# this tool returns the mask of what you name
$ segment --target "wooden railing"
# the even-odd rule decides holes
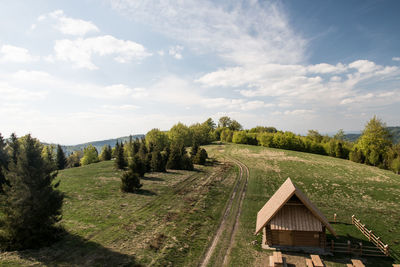
[[[368,239],[371,242],[381,251],[383,252],[385,256],[389,256],[389,247],[388,245],[383,243],[380,239],[380,237],[377,237],[372,231],[367,229],[364,224],[361,223],[360,220],[355,218],[355,215],[352,215],[352,224],[354,224]]]
[[[386,257],[378,247],[374,246],[365,246],[362,242],[356,243],[351,243],[351,241],[347,241],[347,243],[341,242],[335,242],[334,240],[330,240],[330,246],[329,248],[332,253],[341,253],[350,254],[358,256],[363,256],[382,257]]]

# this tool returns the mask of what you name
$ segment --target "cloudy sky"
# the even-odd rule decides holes
[[[29,133],[43,141],[65,144],[73,144],[146,132],[155,127],[166,130],[179,121],[189,124],[227,115],[237,120],[247,128],[263,125],[304,134],[309,128],[323,132],[334,132],[341,128],[348,131],[361,130],[366,122],[375,114],[389,125],[400,125],[400,66],[399,1],[321,1],[317,0],[245,1],[110,0],[30,1],[3,0],[0,4],[0,131],[4,137],[15,131],[19,136]]]

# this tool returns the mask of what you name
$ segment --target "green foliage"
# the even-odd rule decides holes
[[[118,169],[122,169],[122,170],[126,168],[127,164],[127,163],[124,156],[124,146],[121,142],[121,144],[117,141],[115,148],[115,167]]]
[[[367,164],[377,166],[382,163],[389,149],[392,144],[390,135],[385,124],[381,120],[374,116],[366,125],[361,137],[358,139],[357,146],[362,152],[365,156],[365,160]]]
[[[317,130],[309,130],[307,136],[309,139],[317,143],[320,143],[322,141],[323,137]]]
[[[180,144],[171,144],[171,149],[166,167],[169,169],[186,170],[193,170],[193,165],[192,161],[188,155],[184,146]]]
[[[61,146],[59,145],[57,145],[56,162],[56,164],[57,170],[61,170],[65,168],[67,164],[67,160],[64,152]]]
[[[129,168],[129,170],[124,172],[121,177],[121,187],[120,187],[123,192],[134,192],[138,189],[142,187],[142,183],[141,185],[140,180],[139,174],[134,172],[135,171],[131,169],[133,168]]]
[[[208,155],[205,149],[201,148],[198,148],[198,151],[192,160],[194,164],[205,165],[206,161],[208,157]]]
[[[79,167],[80,165],[81,158],[83,157],[83,152],[79,150],[78,151],[74,151],[67,159],[67,166],[68,168]]]
[[[249,130],[249,133],[276,133],[277,131],[278,130],[274,127],[257,126]]]
[[[42,147],[39,141],[28,135],[21,142],[20,149],[17,154],[17,164],[11,163],[8,171],[5,176],[10,185],[4,185],[4,193],[1,197],[0,214],[2,214],[0,244],[2,249],[9,250],[17,250],[36,247],[45,245],[54,240],[55,229],[54,224],[61,219],[61,211],[63,198],[63,194],[54,188],[59,184],[52,186],[52,182],[57,174],[53,172],[47,162],[41,157]]]
[[[226,116],[223,116],[222,118],[221,116],[218,122],[218,127],[224,128],[228,128],[230,125],[232,121],[230,117]]]
[[[182,144],[186,147],[190,146],[192,143],[192,134],[189,128],[185,125],[179,122],[180,123],[176,124],[169,130],[168,135],[171,142],[171,143]]]
[[[169,144],[169,142],[168,135],[164,132],[160,131],[160,130],[155,128],[146,133],[146,137],[145,138],[147,146],[148,147],[152,146],[156,149],[160,151],[164,150]]]
[[[247,139],[246,132],[244,131],[236,131],[238,132],[234,132],[232,139],[233,144],[234,143],[241,144],[247,144]]]
[[[52,145],[45,145],[43,147],[41,155],[45,162],[50,166],[52,170],[56,170],[57,168],[54,152],[54,146]]]
[[[8,169],[9,157],[6,151],[6,144],[0,132],[0,194],[3,190],[2,187],[5,183],[6,185],[5,173]]]
[[[163,158],[160,152],[158,151],[153,151],[152,154],[150,166],[151,167],[151,171],[156,172],[165,172],[166,170],[166,163]]]
[[[199,125],[199,123],[191,125],[189,128],[191,132],[192,137],[192,141],[191,145],[194,142],[200,145],[205,145],[211,143],[212,139],[213,139],[212,134],[213,128],[209,126],[209,125],[207,121],[205,122]]]
[[[8,142],[9,153],[10,155],[11,161],[15,164],[17,164],[17,158],[19,151],[19,144],[18,139],[15,133],[12,133]]]
[[[397,157],[391,161],[391,166],[390,166],[392,171],[396,173],[396,174],[400,174],[400,156]]]
[[[99,157],[101,161],[105,161],[113,159],[112,158],[112,149],[110,145],[104,145],[101,152],[100,157]]]
[[[232,120],[232,121],[229,126],[229,129],[233,131],[239,131],[243,129],[242,125],[238,122],[236,120]]]
[[[129,166],[130,170],[131,170],[135,173],[139,174],[140,177],[144,177],[145,172],[146,174],[147,169],[145,161],[141,158],[140,157],[139,155],[135,155],[132,160],[131,164]]]
[[[233,134],[234,132],[231,130],[227,128],[226,128],[221,131],[220,140],[223,142],[232,142]]]
[[[98,153],[97,149],[92,145],[90,145],[86,147],[83,152],[83,156],[80,162],[82,166],[83,165],[87,165],[93,163],[99,162]]]
[[[360,163],[364,163],[365,159],[365,157],[361,150],[356,146],[355,146],[351,152],[349,154],[349,159],[354,162]]]

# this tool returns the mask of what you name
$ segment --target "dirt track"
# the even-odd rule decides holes
[[[228,203],[224,212],[224,214],[219,226],[206,253],[202,261],[199,266],[203,267],[207,266],[215,250],[217,245],[220,241],[221,236],[224,231],[230,235],[229,243],[224,255],[223,265],[226,265],[232,246],[234,237],[238,227],[241,210],[244,197],[246,192],[249,174],[249,171],[246,165],[241,162],[237,160],[232,158],[228,158],[228,160],[236,164],[239,168],[239,173],[237,181]],[[226,229],[228,224],[226,223],[232,212],[237,213],[232,216],[235,220],[230,229]],[[231,208],[234,202],[239,202],[239,208],[235,211]]]

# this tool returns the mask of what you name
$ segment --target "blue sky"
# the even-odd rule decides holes
[[[398,32],[400,3],[396,1],[319,1],[315,0],[293,1],[193,1],[119,0],[43,1],[17,1],[5,0],[0,3],[0,130],[4,137],[15,131],[19,135],[31,133],[42,141],[66,144],[73,144],[133,134],[144,133],[153,128],[166,130],[179,121],[189,124],[227,115],[237,120],[247,128],[264,125],[304,134],[310,128],[322,132],[334,132],[341,128],[348,131],[361,130],[372,116],[376,115],[389,125],[400,125],[400,36]]]

